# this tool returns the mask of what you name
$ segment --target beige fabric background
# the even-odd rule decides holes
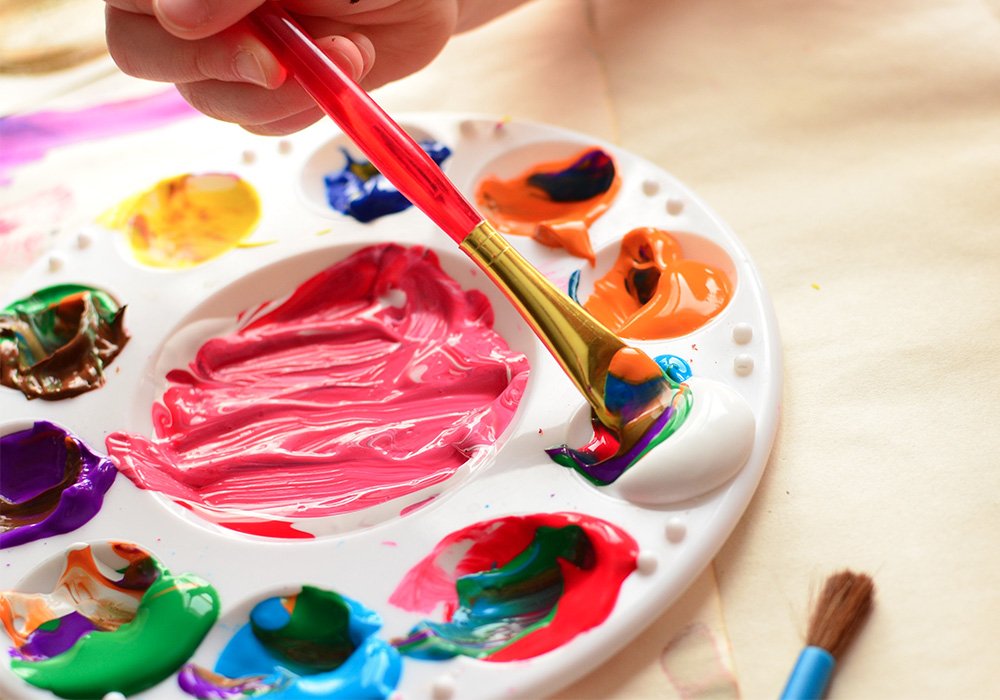
[[[836,674],[830,698],[996,698],[1000,644],[1000,197],[1000,3],[983,0],[537,0],[494,24],[455,40],[430,69],[378,92],[389,111],[436,110],[495,113],[553,123],[609,139],[659,164],[687,183],[730,223],[750,251],[774,300],[783,338],[786,368],[783,415],[776,447],[757,495],[727,546],[682,600],[616,658],[558,696],[562,698],[767,698],[776,696],[802,643],[810,594],[828,573],[845,566],[872,572],[878,588],[877,611]],[[50,104],[54,86],[74,87],[81,79],[61,76],[47,83],[6,80],[0,85],[4,107],[33,108]],[[106,81],[89,87],[93,100],[115,92]],[[1,202],[26,193],[0,192]]]

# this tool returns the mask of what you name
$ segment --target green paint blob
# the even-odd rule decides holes
[[[134,618],[114,631],[94,631],[83,636],[67,651],[57,656],[39,661],[11,660],[11,670],[30,684],[52,692],[62,698],[84,700],[99,699],[111,691],[131,695],[152,687],[172,674],[191,656],[218,617],[220,604],[217,593],[210,584],[196,576],[188,574],[172,575],[161,569],[161,574],[142,596]]]
[[[290,670],[301,675],[309,675],[339,668],[357,648],[350,638],[350,611],[343,598],[336,593],[310,586],[303,586],[299,594],[288,600],[292,603],[291,615],[286,617],[280,613],[288,611],[282,608],[278,615],[270,614],[265,610],[251,617],[251,625],[253,633],[263,646]]]

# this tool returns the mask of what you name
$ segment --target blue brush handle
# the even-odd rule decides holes
[[[812,646],[806,646],[801,653],[781,695],[779,700],[820,700],[825,692],[835,664],[835,658],[823,648]]]

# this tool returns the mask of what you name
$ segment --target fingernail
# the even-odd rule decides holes
[[[363,61],[362,74],[356,78],[360,80],[370,71],[374,64],[375,60],[375,50],[373,42],[365,35],[357,32],[352,32],[345,36],[353,42],[361,52]]]
[[[240,50],[235,54],[234,61],[234,68],[237,75],[245,81],[266,87],[268,84],[266,74],[260,61],[254,53],[244,50]]]
[[[159,20],[170,29],[182,32],[187,32],[197,28],[211,19],[209,8],[203,0],[154,0],[154,7]]]
[[[364,68],[364,60],[359,48],[348,38],[341,36],[333,36],[331,42],[331,46],[336,52],[337,56],[331,56],[335,60],[339,59],[338,63],[349,72],[353,80],[358,80]]]

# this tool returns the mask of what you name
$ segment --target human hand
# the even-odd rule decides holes
[[[291,133],[312,124],[323,114],[299,85],[287,77],[276,58],[239,22],[265,0],[106,0],[107,41],[110,53],[123,72],[140,78],[173,83],[193,107],[212,117],[239,124],[253,133],[274,135]],[[282,4],[337,64],[369,90],[414,72],[433,60],[455,31],[459,21],[459,0],[288,0]]]

